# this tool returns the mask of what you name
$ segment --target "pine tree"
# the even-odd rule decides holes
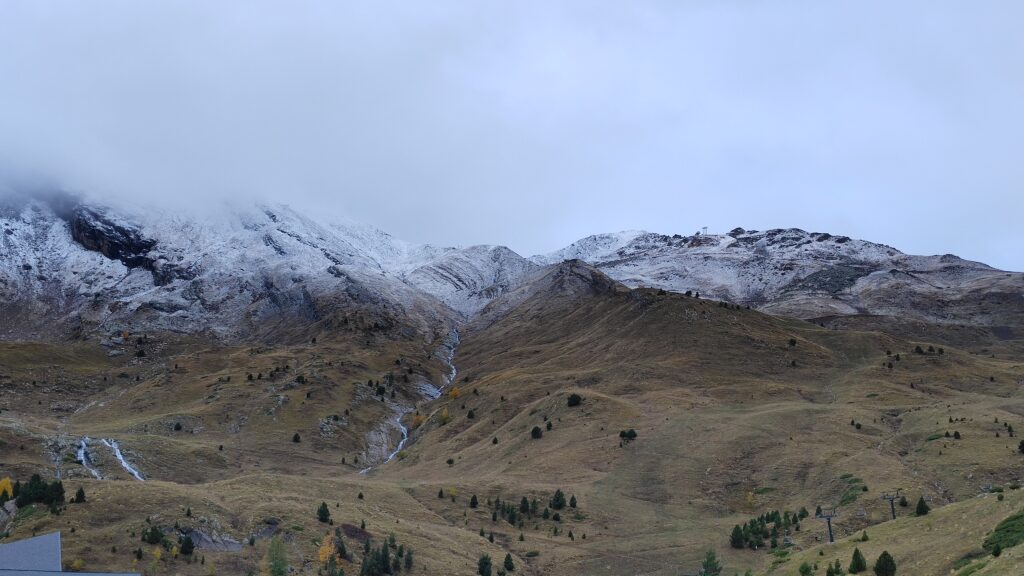
[[[503,563],[505,570],[511,572],[515,570],[514,562],[510,554],[506,554],[506,556]]]
[[[292,442],[295,443],[299,443],[301,442],[301,438],[299,434],[300,433],[295,433],[292,438]]]
[[[866,570],[867,570],[867,566],[866,561],[859,548],[855,548],[853,552],[850,564],[848,570],[851,574],[857,574]]]
[[[560,510],[564,508],[566,504],[564,493],[559,489],[557,489],[554,494],[552,498],[550,503],[550,507],[555,510]]]
[[[413,564],[413,551],[410,549],[406,551],[404,562],[405,567],[406,571],[412,570]]]
[[[73,502],[76,503],[86,503],[86,496],[83,488],[79,487],[75,495]]]
[[[895,576],[896,572],[896,564],[892,556],[887,551],[883,551],[876,561],[873,568],[874,572],[876,576]]]
[[[320,522],[325,523],[329,522],[330,518],[330,512],[326,502],[322,502],[317,511],[317,517]]]
[[[471,498],[469,503],[469,507],[472,508],[477,508],[478,506],[478,499],[476,495],[474,493]]]
[[[524,495],[520,502],[519,510],[521,514],[528,514],[530,511],[530,503]]]
[[[179,538],[180,554],[188,556],[192,554],[194,550],[194,543],[191,536],[185,536]]]
[[[265,562],[270,576],[286,576],[288,572],[288,561],[283,541],[280,538],[276,537],[271,540],[265,558]]]
[[[743,549],[746,543],[746,539],[744,536],[742,528],[738,525],[735,525],[730,537],[730,543],[731,547],[738,549]]]
[[[490,557],[486,553],[479,558],[478,564],[478,576],[492,576],[492,562]]]
[[[539,439],[543,436],[543,432],[541,428],[538,426],[534,426],[532,430],[531,431],[531,437],[534,439]]]
[[[922,495],[917,503],[915,512],[917,516],[921,516],[929,514],[930,508],[927,504]]]
[[[717,560],[716,553],[712,550],[708,550],[701,565],[702,574],[705,576],[720,576],[722,569],[721,565]]]
[[[572,495],[569,502],[569,506],[572,508],[576,508],[577,506],[577,501],[575,495]]]

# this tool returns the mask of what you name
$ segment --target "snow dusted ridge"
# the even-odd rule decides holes
[[[883,244],[791,228],[760,231],[737,228],[727,234],[682,236],[633,231],[588,237],[552,254],[530,258],[536,263],[549,263],[570,256],[586,261],[614,279],[632,287],[646,286],[678,292],[695,291],[703,297],[749,305],[767,312],[804,318],[861,314],[898,315],[925,321],[988,325],[1001,325],[1009,312],[1019,317],[1024,310],[1024,274],[1005,272],[951,255],[935,256],[911,256]],[[1010,308],[985,307],[979,303],[986,299],[1005,302]]]
[[[59,194],[50,198],[0,197],[0,338],[43,336],[48,326],[60,326],[62,330],[113,329],[138,324],[184,332],[211,331],[240,337],[269,320],[290,319],[313,322],[332,312],[357,309],[419,323],[428,331],[460,323],[498,297],[511,292],[549,265],[570,259],[581,259],[626,285],[699,292],[703,296],[743,304],[769,312],[806,318],[856,314],[898,315],[930,321],[1002,326],[1007,310],[1023,318],[1024,275],[1003,272],[952,256],[909,256],[885,245],[796,229],[748,231],[739,228],[722,235],[673,236],[637,231],[590,236],[556,252],[527,259],[502,246],[451,248],[405,243],[375,228],[352,223],[323,224],[283,206],[241,205],[200,215],[127,208],[110,209]]]

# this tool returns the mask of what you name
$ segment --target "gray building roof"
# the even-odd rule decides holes
[[[61,540],[59,531],[49,534],[4,544],[0,544],[0,576],[47,576],[55,574],[67,574],[62,572],[61,551]],[[94,576],[140,576],[137,574],[88,573]]]
[[[61,559],[61,543],[59,531],[45,535],[5,544],[0,544],[0,571],[4,572],[16,570],[55,571],[60,572],[62,568]]]

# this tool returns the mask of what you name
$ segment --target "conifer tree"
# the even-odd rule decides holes
[[[329,522],[330,518],[330,512],[326,502],[322,502],[317,511],[317,517],[320,522],[325,523]]]
[[[492,562],[490,557],[486,554],[482,555],[478,561],[478,576],[492,576]]]
[[[873,569],[876,576],[895,576],[896,572],[896,564],[893,558],[888,551],[883,551],[875,562]]]
[[[503,563],[504,569],[510,572],[515,570],[514,562],[509,552],[506,556]]]
[[[550,507],[555,510],[560,510],[564,508],[566,504],[564,493],[559,489],[557,489],[554,494],[552,498],[550,503]]]
[[[722,566],[717,560],[716,553],[712,550],[708,550],[701,565],[701,574],[705,576],[721,576]]]
[[[921,495],[917,503],[915,512],[917,516],[921,516],[926,515],[930,512],[930,508]]]
[[[738,525],[735,525],[732,531],[730,538],[730,543],[731,547],[738,549],[742,549],[745,547],[746,539],[744,536],[742,528]]]
[[[855,548],[853,552],[850,564],[848,570],[851,574],[857,574],[866,570],[867,566],[866,561],[859,548]]]

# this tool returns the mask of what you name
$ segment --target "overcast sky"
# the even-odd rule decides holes
[[[0,5],[0,167],[46,175],[73,189],[152,200],[209,203],[219,196],[250,196],[282,201],[326,219],[343,218],[378,226],[406,240],[454,245],[505,244],[525,255],[554,250],[588,234],[626,229],[688,234],[700,229],[798,227],[880,241],[911,253],[952,253],[1013,270],[1024,271],[1024,2],[760,1],[557,1],[187,2],[1,0]]]

